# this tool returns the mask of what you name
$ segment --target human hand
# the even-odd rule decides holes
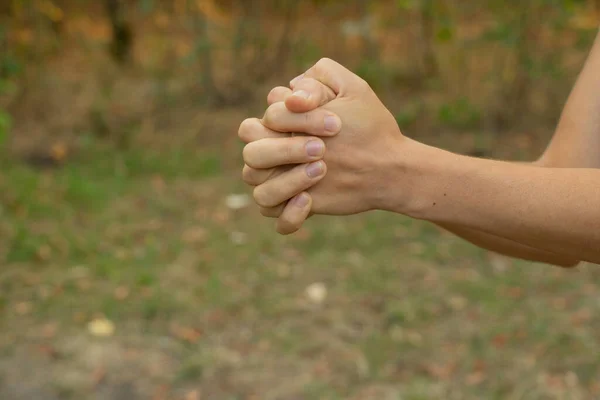
[[[397,146],[405,140],[394,119],[365,81],[332,60],[323,59],[292,85],[296,92],[306,86],[312,96],[307,100],[280,87],[271,92],[269,99],[271,104],[262,121],[262,127],[246,124],[245,129],[240,129],[240,135],[248,144],[244,150],[245,167],[244,176],[246,182],[255,185],[254,196],[264,215],[279,217],[278,232],[289,233],[297,230],[307,216],[312,196],[312,212],[320,214],[345,215],[358,213],[378,208],[380,199],[389,179],[385,173],[386,166],[398,158]],[[268,168],[304,162],[301,157],[295,156],[299,141],[318,140],[310,137],[294,138],[274,137],[262,134],[266,130],[285,132],[303,132],[319,136],[325,133],[323,116],[328,113],[338,115],[344,123],[340,133],[334,137],[323,138],[328,150],[323,157],[323,167],[327,166],[327,176],[324,169],[318,181],[307,179],[306,166],[302,165],[284,171],[280,168],[267,172],[260,170],[266,166],[258,160],[276,159],[268,164]],[[295,204],[295,219],[289,218],[290,210]],[[304,207],[297,207],[300,199],[306,201]],[[300,114],[298,112],[311,110],[310,105],[314,110]],[[309,197],[303,192],[308,189]],[[286,204],[291,197],[295,200]]]

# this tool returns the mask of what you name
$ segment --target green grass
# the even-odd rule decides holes
[[[120,374],[119,364],[87,354],[99,345],[104,356],[129,350],[125,363],[137,385],[151,391],[164,384],[174,393],[193,386],[217,398],[279,398],[334,399],[351,398],[456,399],[505,398],[592,398],[598,395],[597,379],[600,369],[597,353],[600,306],[597,300],[599,271],[587,265],[574,272],[514,261],[503,271],[493,269],[487,254],[424,223],[380,213],[344,218],[313,218],[303,234],[285,238],[275,235],[272,222],[263,219],[253,207],[235,212],[225,207],[224,198],[240,188],[238,171],[223,171],[217,152],[166,151],[162,153],[133,150],[122,153],[99,146],[61,168],[42,172],[8,160],[0,161],[0,261],[0,308],[3,314],[0,361],[17,366],[30,361],[23,355],[42,344],[68,356],[42,361],[39,366],[58,373],[105,368],[112,383]],[[117,328],[115,336],[99,340],[89,336],[85,324],[100,314],[112,320]],[[329,293],[324,303],[316,306],[306,299],[305,288],[315,282],[325,282]],[[60,392],[79,398],[91,396],[95,386],[60,383]],[[246,232],[245,244],[232,244],[231,232]],[[174,327],[194,329],[199,335],[192,340]],[[47,325],[57,324],[56,331],[48,331]]]

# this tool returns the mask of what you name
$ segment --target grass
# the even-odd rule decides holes
[[[125,381],[133,384],[138,397],[165,392],[164,398],[181,398],[196,389],[209,398],[264,399],[585,399],[599,396],[600,362],[597,358],[600,305],[597,301],[599,271],[590,265],[571,272],[522,262],[511,262],[499,269],[487,254],[425,223],[380,213],[343,218],[314,218],[300,234],[285,238],[275,235],[272,223],[261,218],[253,207],[233,212],[225,206],[226,195],[240,190],[238,172],[222,169],[219,152],[112,150],[97,145],[61,168],[42,172],[9,160],[0,161],[0,261],[0,305],[3,315],[0,366],[5,382],[23,382],[41,393],[51,393],[58,398],[96,398],[106,385],[118,389]],[[102,315],[116,324],[115,336],[95,339],[87,331],[87,322]],[[324,304],[312,304],[304,290],[314,282],[323,282],[328,290]],[[32,378],[24,374],[32,368],[53,372]],[[232,243],[232,232],[245,232],[245,243]],[[56,380],[53,376],[69,377],[77,371],[79,378]]]

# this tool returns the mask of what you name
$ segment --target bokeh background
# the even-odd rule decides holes
[[[379,212],[344,218],[314,218],[294,237],[277,236],[272,221],[261,218],[241,180],[241,148],[236,129],[243,118],[262,115],[270,87],[284,84],[324,56],[335,59],[367,79],[397,119],[406,136],[467,155],[531,161],[541,153],[552,134],[563,105],[598,31],[600,0],[467,1],[463,0],[300,1],[250,0],[2,0],[0,10],[0,399],[17,399],[267,399],[591,399],[600,397],[600,272],[591,264],[567,271],[543,265],[516,261],[485,252],[424,222]]]

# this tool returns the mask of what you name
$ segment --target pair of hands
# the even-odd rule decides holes
[[[349,215],[386,207],[387,189],[399,177],[389,176],[390,165],[402,157],[403,144],[408,140],[401,133],[394,118],[365,81],[331,59],[322,59],[305,73],[292,81],[289,88],[277,87],[268,94],[268,107],[262,119],[253,118],[243,121],[238,132],[240,139],[246,143],[243,152],[244,163],[243,180],[254,188],[254,198],[264,216],[278,218],[277,231],[282,234],[295,233],[311,214]]]

